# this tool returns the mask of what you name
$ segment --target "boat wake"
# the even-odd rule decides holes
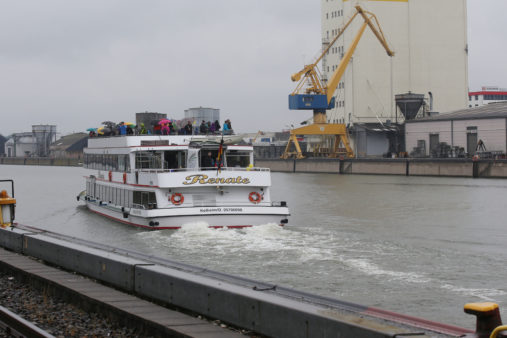
[[[406,248],[383,242],[367,243],[353,236],[336,237],[321,229],[300,229],[292,227],[283,228],[276,224],[268,224],[242,229],[210,228],[206,222],[195,222],[186,224],[176,231],[153,231],[136,233],[140,240],[153,246],[160,255],[162,246],[168,256],[189,263],[208,267],[212,269],[223,270],[228,263],[236,267],[234,273],[246,272],[247,274],[264,269],[268,272],[273,269],[283,277],[284,273],[291,274],[297,266],[305,264],[317,267],[318,273],[326,276],[333,275],[340,279],[370,280],[384,284],[389,288],[393,287],[438,289],[468,298],[473,297],[487,301],[494,300],[494,297],[505,296],[507,292],[498,289],[478,288],[470,288],[460,285],[454,285],[449,281],[437,278],[432,272],[413,265],[414,271],[399,271],[395,266],[406,266],[392,261],[393,257],[400,257],[400,251],[405,252],[405,259],[413,260],[415,256],[421,256],[420,252],[407,253]],[[304,279],[305,272],[300,272],[300,278]],[[265,275],[263,279],[270,279]],[[315,273],[307,278],[314,277]],[[292,277],[287,280],[292,282]],[[249,266],[244,268],[240,265]]]

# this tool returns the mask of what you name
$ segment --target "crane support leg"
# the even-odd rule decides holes
[[[335,157],[339,154],[338,149],[340,142],[345,146],[347,157],[353,157],[354,154],[348,140],[346,125],[342,124],[320,124],[314,124],[292,130],[290,136],[289,140],[282,158],[286,159],[294,155],[295,155],[298,160],[304,158],[301,149],[297,140],[297,135],[323,135],[334,136],[336,137],[333,150],[328,157]],[[295,152],[290,152],[291,143],[294,143],[296,150]]]
[[[297,135],[292,133],[292,131],[286,147],[284,154],[280,157],[283,159],[287,159],[293,155],[295,155],[297,159],[301,159],[304,158],[299,144],[297,139]],[[291,143],[294,143],[296,150],[295,152],[290,152]]]

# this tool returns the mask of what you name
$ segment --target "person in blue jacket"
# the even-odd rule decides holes
[[[228,119],[224,122],[222,130],[224,135],[229,135],[233,134],[233,132],[230,120]]]

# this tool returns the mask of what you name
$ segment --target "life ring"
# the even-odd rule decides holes
[[[179,205],[183,203],[184,201],[184,196],[180,193],[175,193],[171,195],[170,201],[175,205]]]
[[[124,171],[123,176],[123,183],[126,184],[127,182],[127,175]]]
[[[255,204],[260,203],[260,202],[262,199],[261,195],[257,192],[251,192],[249,195],[249,201]]]
[[[109,181],[112,181],[112,171],[109,171],[108,175]]]

